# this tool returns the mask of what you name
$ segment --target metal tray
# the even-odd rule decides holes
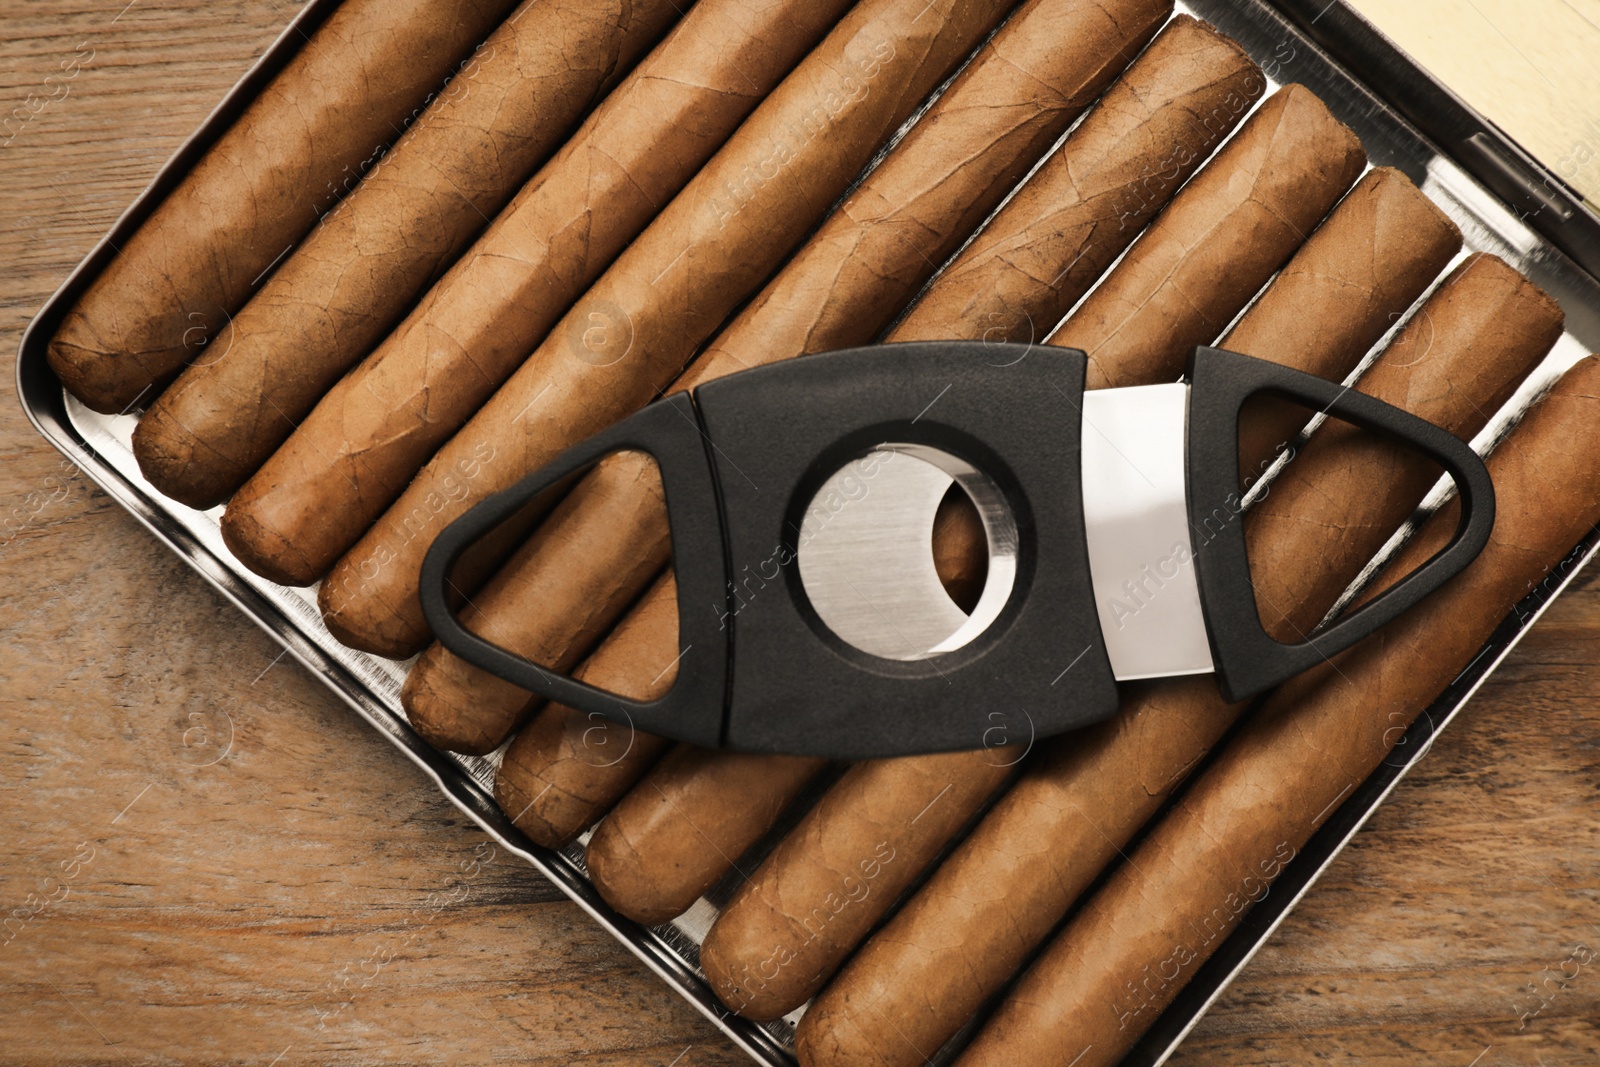
[[[438,752],[412,732],[399,705],[399,690],[409,665],[345,649],[322,627],[313,591],[280,587],[248,573],[224,548],[217,528],[221,509],[200,513],[163,498],[140,475],[128,444],[137,415],[98,416],[67,396],[45,361],[45,346],[73,302],[155,207],[335,6],[338,0],[312,0],[181,148],[34,318],[23,338],[17,363],[17,390],[29,418],[49,441],[434,780],[445,795],[504,847],[531,863],[759,1063],[791,1065],[794,1015],[774,1023],[756,1024],[726,1012],[697,972],[698,946],[730,886],[719,887],[673,924],[646,929],[612,912],[587,882],[581,842],[557,853],[524,838],[493,802],[492,780],[499,753],[480,759]],[[1600,282],[1600,224],[1573,192],[1421,70],[1338,0],[1186,0],[1177,6],[1210,22],[1237,40],[1263,67],[1273,88],[1296,81],[1314,90],[1361,138],[1372,163],[1404,170],[1463,229],[1468,250],[1494,251],[1558,299],[1567,313],[1567,332],[1549,357],[1479,439],[1487,443],[1509,426],[1543,386],[1578,358],[1600,348]],[[1164,1013],[1124,1062],[1131,1067],[1162,1063],[1405,773],[1600,545],[1600,527],[1578,542],[1558,569],[1503,622],[1480,654],[1415,724],[1389,761],[1348,797]],[[974,1029],[975,1021],[932,1060],[948,1064]]]

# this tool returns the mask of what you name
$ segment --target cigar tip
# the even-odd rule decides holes
[[[171,414],[164,402],[158,401],[136,424],[132,437],[133,451],[142,475],[162,494],[190,508],[204,511],[224,503],[237,485],[228,475],[227,466],[215,452]]]
[[[248,501],[241,502],[240,495],[236,495],[225,510],[220,523],[223,541],[235,558],[254,573],[278,584],[295,587],[312,585],[321,575],[307,566],[304,558],[290,541],[269,525],[261,521]]]
[[[94,346],[80,344],[65,337],[67,326],[63,325],[62,330],[46,345],[46,361],[69,392],[91,410],[103,414],[121,414],[140,397],[128,394],[128,389],[115,369],[126,358]]]
[[[1163,42],[1166,47],[1185,46],[1198,50],[1222,49],[1232,54],[1235,60],[1254,73],[1259,81],[1259,68],[1240,44],[1207,21],[1187,13],[1179,13],[1172,18],[1162,30],[1157,40]],[[1261,81],[1252,95],[1257,95],[1265,89],[1265,82]]]
[[[438,659],[443,652],[442,646],[434,643],[423,651],[408,673],[401,689],[401,705],[413,727],[432,746],[453,751],[464,751],[453,746],[466,739],[460,737],[456,730],[459,708],[455,701],[441,698],[435,683],[439,668]]]
[[[1374,168],[1363,180],[1363,185],[1370,190],[1373,197],[1395,200],[1407,214],[1408,224],[1418,239],[1425,239],[1424,227],[1431,228],[1437,241],[1453,255],[1463,245],[1463,235],[1455,222],[1403,172],[1391,166],[1380,166]]]
[[[837,1031],[839,1021],[830,1004],[823,1001],[834,986],[830,986],[806,1011],[796,1028],[794,1038],[796,1055],[802,1067],[832,1067],[866,1062],[864,1057],[842,1048]]]
[[[903,1031],[894,1016],[905,1009],[875,995],[847,985],[850,981],[848,971],[824,987],[806,1010],[795,1030],[795,1052],[802,1067],[894,1067],[898,1065],[921,1064],[926,1060],[918,1043],[928,1035],[913,1028],[911,1033]]]
[[[564,848],[580,831],[565,832],[545,819],[538,803],[555,784],[544,782],[537,774],[526,774],[518,764],[507,762],[496,772],[493,789],[496,803],[518,829],[540,846],[552,849]]]
[[[1318,94],[1300,83],[1289,83],[1274,96],[1283,98],[1284,110],[1292,108],[1308,112],[1302,121],[1315,122],[1326,127],[1321,133],[1322,138],[1338,138],[1349,184],[1354,183],[1356,176],[1366,163],[1367,155],[1358,135],[1347,125],[1337,118]]]
[[[460,706],[446,697],[442,698],[432,683],[432,672],[419,671],[420,661],[408,674],[401,693],[401,705],[413,729],[429,744],[435,748],[465,755],[482,756],[492,752],[504,740],[504,736],[485,731],[477,717],[462,714]],[[424,651],[424,656],[441,647],[435,645]]]
[[[1542,319],[1549,346],[1553,345],[1565,326],[1565,313],[1559,302],[1545,290],[1497,254],[1479,251],[1472,253],[1461,262],[1450,280],[1462,285],[1470,281],[1494,287],[1503,293],[1502,302],[1523,304],[1526,326],[1531,329]]]
[[[324,595],[330,582],[324,581],[318,598],[324,626],[340,643],[357,650],[388,659],[405,660],[421,651],[431,635],[415,636],[407,632],[390,633],[358,621],[353,621],[345,606],[330,602]]]
[[[330,566],[323,565],[317,575],[323,579],[318,592],[318,605],[324,625],[337,640],[354,649],[390,659],[403,660],[421,652],[432,639],[432,634],[421,621],[421,607],[413,588],[409,608],[385,598],[383,586],[362,570],[369,564],[356,562],[373,558],[362,554],[359,542]],[[301,565],[307,573],[318,568],[319,561],[309,561]]]
[[[603,900],[624,917],[646,926],[656,926],[670,921],[687,909],[670,906],[658,894],[659,885],[644,876],[640,855],[621,828],[615,810],[598,824],[585,849],[585,864],[591,882]]]

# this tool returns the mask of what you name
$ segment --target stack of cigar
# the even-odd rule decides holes
[[[469,755],[502,751],[495,797],[531,840],[558,849],[582,837],[594,885],[619,913],[648,925],[672,921],[732,873],[739,882],[704,938],[699,962],[716,996],[751,1019],[778,1019],[811,1002],[796,1031],[803,1064],[919,1065],[992,1004],[961,1063],[1110,1064],[1132,1045],[1353,785],[1365,778],[1522,595],[1600,518],[1600,363],[1571,369],[1490,456],[1500,504],[1491,544],[1464,573],[1398,623],[1251,707],[1222,702],[1210,678],[1129,684],[1115,719],[1046,744],[863,762],[825,775],[824,761],[677,747],[531,696],[432,645],[418,600],[419,563],[436,533],[467,508],[659,395],[766,362],[879,340],[1041,341],[1085,350],[1091,389],[1173,381],[1195,345],[1214,343],[1339,381],[1363,367],[1354,387],[1470,439],[1547,354],[1564,329],[1560,307],[1500,259],[1463,253],[1459,230],[1399,171],[1369,168],[1359,141],[1303,86],[1275,90],[1238,45],[1160,0],[706,0],[683,12],[672,0],[345,0],[86,290],[49,346],[65,386],[98,412],[145,408],[133,441],[145,477],[174,500],[201,510],[223,504],[222,533],[243,566],[285,585],[316,584],[327,629],[352,649],[414,662],[402,695],[411,723],[434,746]],[[676,678],[676,594],[661,483],[649,457],[619,452],[477,545],[454,574],[468,627],[518,654],[639,700],[661,695]],[[1390,441],[1332,423],[1302,439],[1309,412],[1259,400],[1240,419],[1241,487],[1290,456],[1243,521],[1261,619],[1280,640],[1310,633],[1427,496],[1440,471]],[[984,579],[985,537],[964,497],[952,493],[935,520],[935,559],[953,599],[970,605]],[[1375,590],[1430,557],[1455,526],[1447,505],[1378,577]]]

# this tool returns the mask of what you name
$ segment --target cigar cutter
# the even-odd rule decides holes
[[[422,603],[435,635],[455,655],[552,701],[701,746],[853,758],[975,748],[1057,734],[1107,718],[1118,709],[1117,681],[1214,672],[1225,699],[1244,700],[1334,655],[1394,618],[1464,568],[1485,545],[1493,524],[1494,494],[1484,463],[1463,441],[1424,420],[1351,389],[1269,362],[1213,348],[1197,348],[1180,383],[1085,391],[1085,354],[1052,346],[935,342],[873,346],[787,360],[722,378],[658,400],[473,508],[441,533],[425,558]],[[677,678],[664,696],[645,702],[602,690],[500,648],[462,627],[449,581],[452,565],[473,543],[534,499],[614,451],[645,451],[657,461],[665,490],[678,592]],[[1277,394],[1375,433],[1388,434],[1433,457],[1453,479],[1461,501],[1459,526],[1448,546],[1382,594],[1294,643],[1275,641],[1260,624],[1246,553],[1237,435],[1240,406],[1257,393]],[[955,604],[936,570],[932,534],[936,509],[954,484],[971,497],[987,540],[987,572],[972,611]]]

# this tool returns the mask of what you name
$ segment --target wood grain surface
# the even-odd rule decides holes
[[[690,1065],[743,1064],[746,1058],[531,869],[493,847],[426,779],[48,446],[8,398],[0,415],[0,916],[0,1062],[26,1064],[493,1062]],[[1174,1062],[1189,1067],[1274,1063],[1595,1064],[1600,1052],[1600,584],[1585,582],[1552,610],[1203,1021]],[[296,10],[282,0],[4,1],[0,22],[0,103],[14,118],[0,134],[0,310],[6,375],[27,319]],[[45,83],[76,56],[74,77]]]

